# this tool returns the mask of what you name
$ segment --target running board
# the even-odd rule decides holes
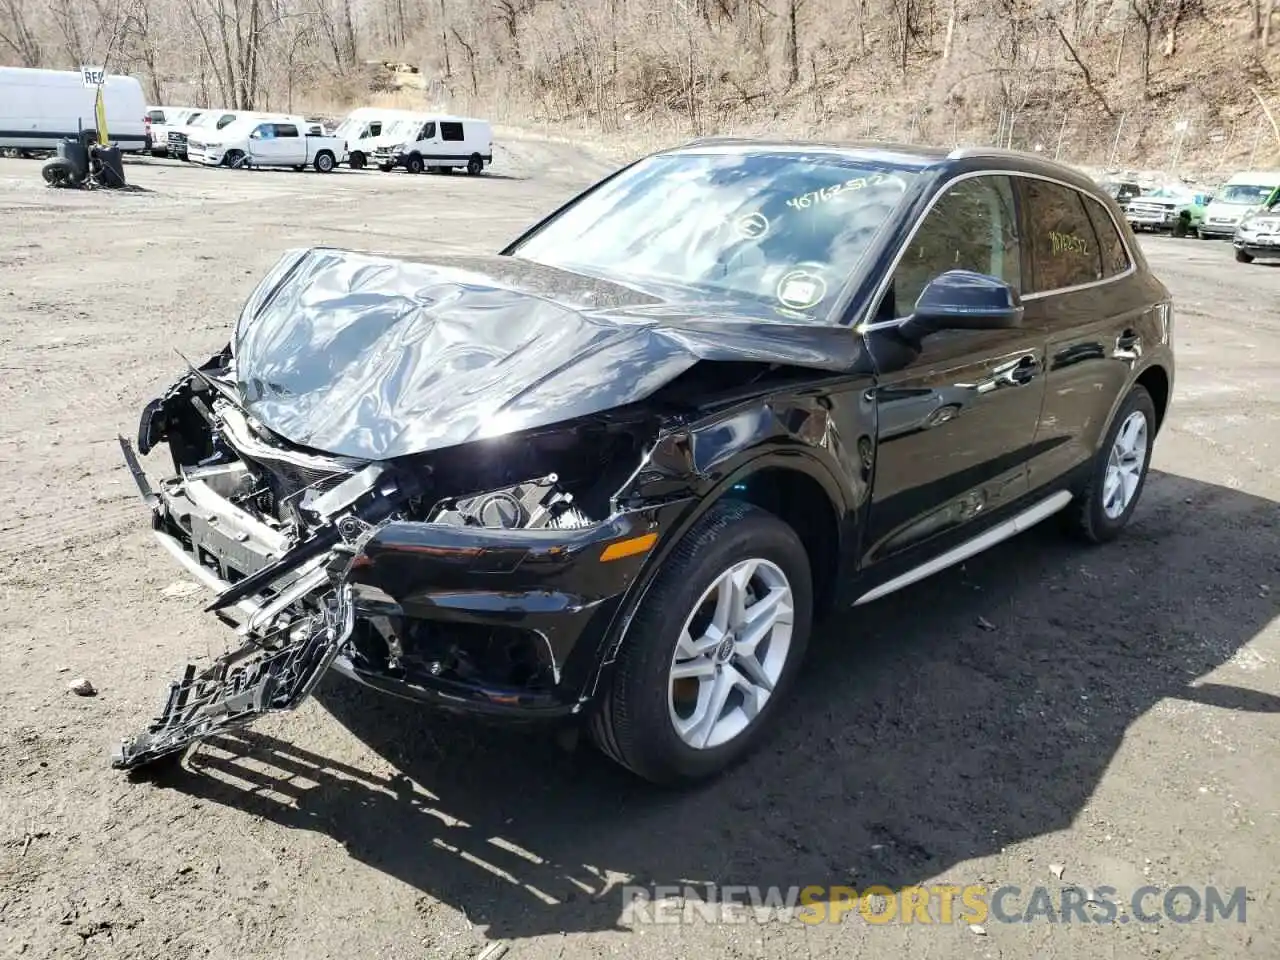
[[[917,582],[980,553],[1001,542],[1023,532],[1066,507],[1072,499],[1072,493],[1065,491],[1059,491],[1024,511],[929,561],[898,576],[865,593],[855,601],[854,606],[865,604]]]

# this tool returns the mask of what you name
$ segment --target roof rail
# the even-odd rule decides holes
[[[997,147],[972,146],[954,148],[946,158],[950,160],[956,160],[974,157],[999,156],[1024,158],[1029,157],[1044,159],[1041,154],[1031,151],[1015,150]]]

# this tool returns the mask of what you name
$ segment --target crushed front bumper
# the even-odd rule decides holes
[[[208,608],[237,630],[241,643],[201,673],[192,666],[171,686],[161,712],[145,732],[123,741],[112,762],[117,768],[136,768],[264,713],[298,707],[330,667],[370,687],[453,711],[520,719],[550,719],[576,713],[599,668],[599,654],[628,589],[635,583],[673,503],[573,528],[489,528],[407,520],[397,506],[409,489],[370,465],[319,498],[335,506],[327,522],[304,533],[268,525],[236,506],[224,493],[236,486],[235,465],[193,469],[153,490],[130,444],[121,438],[122,452],[148,508],[155,538],[192,575],[220,595]],[[468,646],[479,635],[488,646],[508,644],[528,653],[528,670],[539,682],[494,682],[479,670]],[[618,544],[639,543],[645,548],[618,555]]]

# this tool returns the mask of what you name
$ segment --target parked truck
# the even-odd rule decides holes
[[[188,155],[192,161],[214,166],[224,165],[235,168],[264,167],[290,167],[302,171],[309,166],[322,173],[329,173],[346,158],[346,143],[343,138],[324,134],[321,124],[307,122],[297,117],[286,119],[264,119],[260,117],[247,117],[235,121],[220,130],[200,130],[188,140]]]

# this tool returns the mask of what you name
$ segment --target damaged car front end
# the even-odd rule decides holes
[[[597,677],[603,647],[627,593],[662,537],[700,496],[700,479],[684,426],[705,413],[709,384],[739,387],[743,369],[793,378],[801,367],[841,370],[859,351],[843,330],[789,341],[749,320],[707,326],[620,321],[620,314],[652,305],[653,298],[501,257],[415,263],[322,248],[287,253],[249,299],[226,349],[189,372],[143,412],[135,446],[120,440],[160,544],[217,596],[206,608],[235,629],[237,646],[202,672],[189,665],[147,730],[120,743],[114,765],[135,768],[267,711],[295,708],[330,667],[373,688],[463,711],[523,718],[563,717],[579,712]],[[611,322],[526,291],[571,282],[583,285],[572,300],[606,297]],[[153,487],[137,456],[167,447],[173,473]],[[685,376],[708,357],[721,375]],[[682,400],[681,382],[696,381]]]

